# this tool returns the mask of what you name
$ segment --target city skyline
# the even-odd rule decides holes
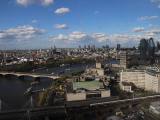
[[[12,49],[43,48],[50,47],[55,45],[58,47],[77,47],[81,45],[95,44],[97,46],[101,46],[107,44],[114,47],[118,42],[124,47],[128,47],[137,46],[141,38],[146,38],[153,37],[157,41],[159,40],[160,30],[160,20],[159,16],[160,6],[160,0],[120,0],[119,1],[113,0],[82,0],[19,0],[0,0],[0,7],[0,45],[1,49]]]

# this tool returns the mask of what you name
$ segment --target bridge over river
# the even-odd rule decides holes
[[[27,73],[13,72],[0,72],[0,75],[6,76],[7,75],[13,75],[18,77],[29,76],[35,78],[46,78],[57,79],[61,77],[55,75],[49,74],[39,74]]]

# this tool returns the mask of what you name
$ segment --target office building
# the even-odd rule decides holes
[[[120,67],[126,69],[127,67],[127,52],[125,51],[120,51],[119,55],[120,53]]]
[[[145,70],[122,70],[120,74],[120,85],[122,89],[126,91],[128,91],[128,89],[126,90],[124,88],[123,82],[124,84],[124,82],[129,83],[133,83],[136,87],[141,88],[147,91],[151,91],[156,93],[160,93],[160,71],[158,67],[149,67]]]

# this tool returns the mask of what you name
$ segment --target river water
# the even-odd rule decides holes
[[[9,77],[4,76],[0,76],[0,98],[2,102],[2,111],[8,109],[6,110],[17,109],[25,108],[29,103],[30,98],[24,95],[25,91],[32,85],[30,85],[31,83],[34,79],[30,77],[26,77],[23,79],[21,79],[15,76],[7,76]],[[45,74],[61,74],[66,75],[70,74],[74,72],[78,72],[86,69],[87,66],[93,66],[93,64],[87,65],[83,64],[85,65],[77,65],[65,66],[54,68],[46,69],[39,69],[34,71],[34,73]],[[40,80],[40,84],[37,87],[37,89],[47,88],[53,81],[50,79],[45,78],[41,78]]]

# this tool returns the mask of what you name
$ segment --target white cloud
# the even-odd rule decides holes
[[[54,13],[57,14],[62,14],[63,15],[70,12],[70,9],[69,8],[65,8],[64,7],[56,9]]]
[[[117,43],[119,43],[123,45],[125,47],[130,47],[137,46],[142,38],[146,38],[147,39],[153,37],[155,41],[159,41],[160,39],[160,27],[156,26],[158,27],[153,27],[145,28],[145,29],[142,27],[135,27],[131,33],[118,34],[114,34],[98,33],[94,33],[88,34],[84,32],[81,32],[77,31],[67,34],[61,34],[53,36],[50,39],[50,41],[54,41],[54,43],[61,44],[59,45],[66,43],[66,46],[75,46],[82,45],[95,44],[96,46],[100,46],[108,44],[111,46],[116,46]]]
[[[51,5],[52,3],[53,5],[54,0],[40,0],[42,5],[47,6]]]
[[[50,41],[58,41],[56,40],[61,41],[67,41],[68,40],[68,36],[61,34],[60,34],[56,36],[52,36],[50,37]]]
[[[108,36],[102,33],[99,33],[87,34],[83,32],[76,31],[74,32],[73,32],[67,35],[61,34],[60,34],[56,36],[52,36],[50,40],[53,41],[60,40],[65,41],[63,40],[73,42],[80,41],[78,42],[83,41],[90,41],[103,42],[107,42],[105,41],[109,39]]]
[[[159,16],[142,16],[138,18],[139,20],[143,21],[147,20],[151,20],[159,18]]]
[[[136,32],[143,32],[145,29],[142,27],[136,27],[131,31]]]
[[[15,28],[12,28],[4,30],[0,30],[0,40],[8,40],[10,41],[15,40],[20,41],[24,40],[28,40],[44,33],[46,31],[42,29],[35,28],[29,25],[25,25],[23,26],[19,26]]]
[[[110,40],[117,41],[121,41],[121,42],[133,40],[136,41],[141,39],[143,37],[141,35],[127,34],[114,34],[110,36]]]
[[[153,29],[146,30],[144,33],[147,38],[151,37],[155,37],[160,36],[160,28],[151,28]]]
[[[93,33],[93,35],[91,35],[91,37],[99,42],[104,42],[108,40],[109,38],[110,37],[102,33]]]
[[[87,37],[87,34],[82,32],[76,31],[74,32],[73,32],[67,35],[61,34],[60,34],[56,36],[52,36],[50,37],[50,41],[62,40],[62,41],[66,40],[64,41],[78,41],[83,39]]]
[[[54,0],[16,0],[17,4],[24,6],[26,6],[34,4],[39,4],[45,6],[46,6],[50,5],[54,3]]]
[[[34,19],[33,18],[32,23],[38,23],[38,20]]]
[[[128,46],[133,47],[134,45],[138,45],[139,41],[143,38],[147,38],[154,37],[155,39],[155,32],[157,35],[160,31],[156,30],[150,30],[150,32],[145,32],[147,31],[140,33],[142,34],[115,34],[107,35],[103,33],[95,33],[89,34],[82,32],[74,32],[67,34],[69,35],[64,34],[60,34],[56,36],[52,36],[50,39],[50,41],[54,41],[55,44],[56,42],[63,43],[68,43],[65,45],[71,45],[88,44],[103,45],[108,43],[109,44],[113,46],[114,46],[118,43],[125,45],[123,46]]]
[[[74,33],[73,31],[70,35],[69,33],[69,40],[80,40],[85,38],[86,36],[87,38],[87,34],[82,32],[76,31]]]
[[[55,27],[57,29],[67,29],[69,27],[65,24],[56,24]]]
[[[32,0],[16,0],[17,3],[24,6],[29,6],[27,5],[32,4]]]
[[[157,4],[158,8],[160,8],[160,0],[150,0],[151,2]]]
[[[153,27],[153,25],[149,25],[149,28],[145,29],[142,27],[136,27],[131,31],[135,32],[140,33],[147,37],[149,36],[154,37],[152,36],[160,35],[160,27]]]

